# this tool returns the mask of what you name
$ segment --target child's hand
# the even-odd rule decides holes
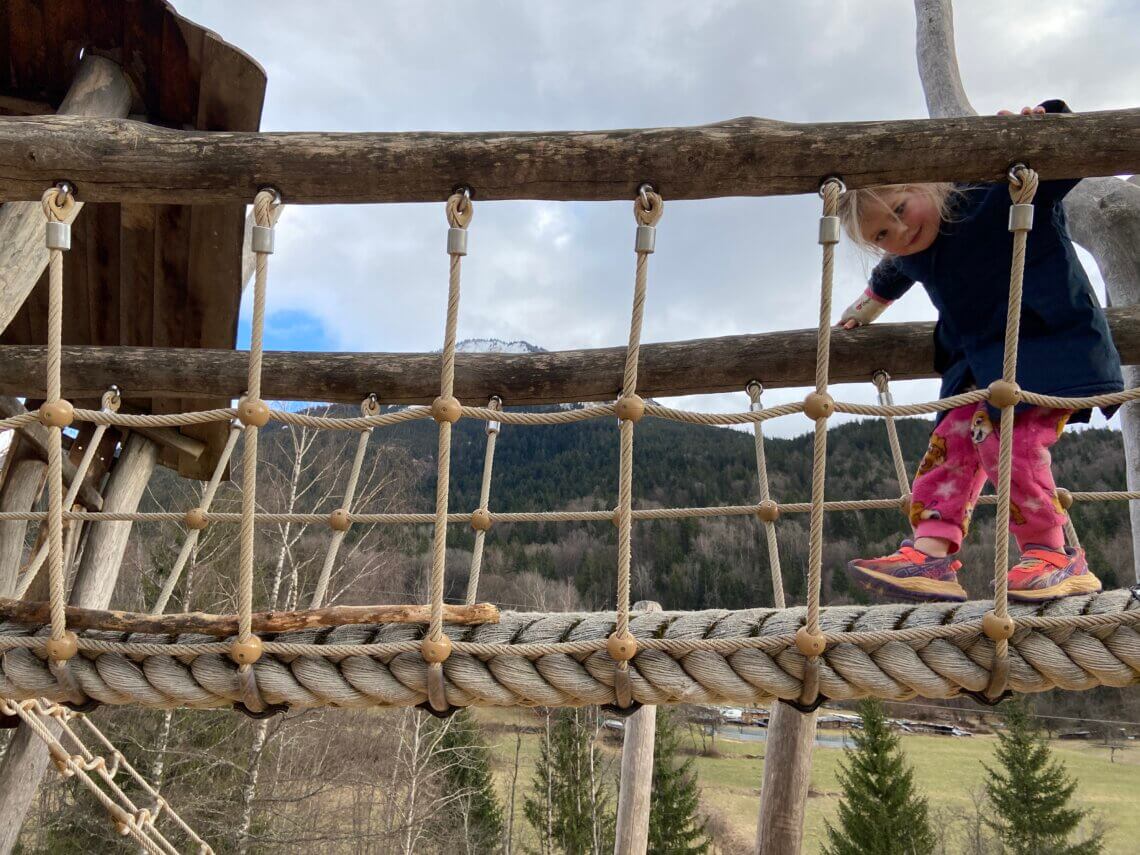
[[[871,323],[882,314],[891,302],[878,297],[868,287],[861,296],[843,311],[839,323],[843,329],[850,329]]]
[[[1020,110],[1020,115],[1042,115],[1046,113],[1045,107],[1041,106],[1031,107],[1025,106]],[[1003,116],[1007,116],[1014,115],[1013,111],[1005,110],[1000,110],[996,115]]]

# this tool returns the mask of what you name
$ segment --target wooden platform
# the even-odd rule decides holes
[[[258,131],[266,83],[265,72],[254,60],[216,35],[179,16],[168,3],[154,0],[10,0],[0,5],[0,115],[34,115],[54,112],[66,93],[83,49],[115,61],[128,72],[136,91],[131,116],[159,126],[185,130]],[[65,345],[121,345],[233,349],[236,342],[245,207],[240,204],[174,205],[89,203],[73,226],[73,248],[65,260]],[[209,478],[227,434],[225,424],[183,428],[183,432],[207,442],[207,451],[197,460],[164,447],[162,462],[189,477]],[[46,339],[46,274],[0,339],[3,344],[43,344]],[[131,388],[124,388],[125,405],[143,411],[162,413],[228,405],[226,400],[132,397]]]

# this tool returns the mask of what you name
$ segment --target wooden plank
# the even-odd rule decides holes
[[[191,127],[197,114],[197,103],[203,33],[200,29],[175,16],[164,16],[162,24],[162,60],[158,99],[158,115],[164,123],[174,126]]]
[[[87,342],[123,342],[120,327],[120,206],[111,204],[96,204],[84,217],[87,221],[87,313],[89,325]]]
[[[153,323],[151,339],[154,345],[180,347],[184,345],[186,328],[184,321],[187,296],[186,277],[190,262],[190,228],[191,212],[190,207],[163,205],[156,208],[155,249],[155,271],[153,279]],[[152,396],[151,409],[154,413],[176,412],[180,406],[181,394]],[[166,446],[160,449],[160,462],[165,466],[178,468],[178,452]],[[138,404],[134,397],[136,386],[128,385],[131,390],[131,403]]]
[[[44,41],[43,4],[32,0],[9,0],[4,4],[8,10],[9,32],[9,62],[11,70],[12,90],[25,97],[41,97],[43,93],[47,62]]]
[[[798,330],[641,345],[638,394],[655,397],[740,391],[754,378],[769,388],[805,387],[814,384],[815,330]],[[111,383],[117,383],[141,396],[232,399],[246,389],[248,353],[241,351],[133,348],[68,348],[64,349],[62,381],[65,394],[72,397],[99,395]],[[439,391],[439,354],[270,352],[263,356],[263,396],[269,400],[329,401],[356,404],[372,390],[388,404],[430,404]],[[625,347],[527,354],[457,354],[455,389],[461,401],[481,404],[498,393],[509,407],[565,402],[613,400],[621,386]],[[834,331],[831,340],[831,383],[869,382],[875,370],[885,370],[896,380],[930,378],[933,372],[933,323],[875,324],[849,331]],[[43,347],[0,346],[0,394],[43,395],[45,363]],[[1114,339],[1125,364],[1140,364],[1140,306],[1105,310]]]
[[[48,99],[58,104],[67,92],[79,66],[79,50],[87,46],[89,26],[88,13],[89,3],[84,0],[50,0],[41,4],[44,24],[45,75],[41,82]]]
[[[475,133],[179,132],[121,120],[80,120],[63,117],[0,117],[0,199],[37,199],[46,183],[66,175],[86,201],[144,201],[189,204],[252,200],[262,186],[276,187],[288,203],[442,202],[459,182],[472,186],[478,199],[633,200],[640,182],[652,182],[666,200],[815,192],[825,175],[840,175],[851,188],[898,182],[1003,180],[1009,163],[1022,159],[1046,179],[1140,172],[1140,109],[1066,115],[986,117],[843,123],[797,124],[748,117],[699,127],[601,131]]]
[[[197,612],[187,613],[154,614],[92,609],[70,606],[66,608],[67,626],[74,630],[102,630],[114,632],[171,634],[204,634],[220,637],[235,636],[239,630],[237,615],[220,615]],[[256,633],[278,633],[344,625],[389,624],[427,624],[430,620],[430,605],[367,605],[363,606],[338,606],[302,611],[255,612],[252,616],[252,631]],[[50,602],[33,602],[0,597],[0,620],[33,626],[50,623]],[[499,609],[489,602],[471,605],[444,605],[443,622],[458,625],[477,625],[498,623]]]
[[[124,345],[144,346],[151,344],[154,324],[155,230],[156,226],[155,207],[151,205],[123,204],[120,208],[119,342]]]

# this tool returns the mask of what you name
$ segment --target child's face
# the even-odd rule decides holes
[[[939,210],[932,199],[924,194],[903,190],[887,192],[882,198],[880,205],[868,205],[860,224],[860,231],[865,241],[877,247],[889,255],[904,256],[920,252],[930,247],[938,235],[941,219]]]

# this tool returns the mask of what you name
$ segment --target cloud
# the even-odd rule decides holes
[[[901,0],[813,1],[796,3],[706,2],[460,3],[263,1],[234,4],[186,0],[177,8],[251,54],[267,68],[269,80],[263,130],[462,130],[643,127],[699,124],[748,114],[797,121],[911,118],[926,115],[914,57],[914,12]],[[525,339],[548,349],[621,345],[627,339],[634,264],[632,202],[580,203],[478,202],[463,270],[460,336]],[[443,205],[299,206],[285,211],[271,272],[269,310],[340,350],[421,351],[440,347],[447,281]],[[807,196],[667,202],[651,267],[643,340],[659,341],[815,326],[818,315],[820,260],[815,235],[820,200]],[[980,113],[1064,96],[1077,110],[1132,106],[1140,81],[1133,45],[1140,14],[1134,3],[1022,0],[1006,3],[960,0],[956,5],[957,45],[966,88]],[[845,247],[835,281],[835,304],[842,306],[861,291],[868,264]],[[932,319],[935,312],[918,288],[889,310],[891,320]],[[707,410],[744,408],[743,394],[684,399],[681,405]],[[897,384],[897,400],[923,400],[937,395],[936,383]],[[772,435],[800,433],[808,427],[801,416],[768,424]],[[874,401],[870,383],[837,390],[846,400]],[[771,390],[771,402],[801,399],[804,390]]]

